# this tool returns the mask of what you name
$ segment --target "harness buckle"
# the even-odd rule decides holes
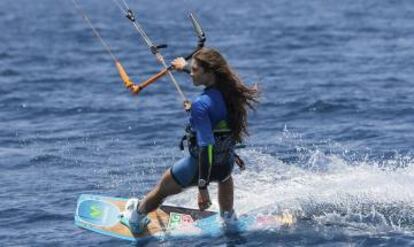
[[[180,141],[179,146],[180,150],[183,151],[184,149],[184,141],[187,140],[187,135],[183,135],[183,136]]]

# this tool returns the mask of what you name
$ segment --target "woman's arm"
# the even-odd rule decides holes
[[[191,68],[190,65],[191,63],[186,61],[183,57],[179,57],[175,59],[171,62],[171,63],[174,69],[178,70],[179,71],[183,71],[189,73],[191,72]]]

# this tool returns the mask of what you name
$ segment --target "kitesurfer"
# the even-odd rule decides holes
[[[235,154],[234,149],[236,143],[241,143],[247,134],[247,120],[248,108],[253,109],[258,100],[258,91],[256,87],[247,87],[231,68],[223,56],[216,49],[202,48],[196,52],[188,62],[183,58],[176,58],[171,65],[178,71],[189,71],[195,86],[203,86],[204,90],[192,103],[184,101],[184,108],[190,112],[189,124],[186,129],[186,134],[183,140],[188,142],[190,154],[176,163],[164,173],[159,183],[141,200],[134,198],[128,200],[123,215],[123,222],[129,226],[132,232],[137,233],[143,232],[149,221],[147,214],[160,206],[166,197],[179,193],[190,186],[198,186],[198,205],[201,210],[206,210],[211,204],[208,188],[209,182],[218,182],[218,198],[220,214],[224,220],[235,219],[233,204],[234,198],[234,188],[232,174],[233,166],[235,162],[243,168],[245,163]]]

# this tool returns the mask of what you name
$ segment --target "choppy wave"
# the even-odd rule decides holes
[[[327,154],[319,150],[307,150],[305,155],[302,149],[302,156],[307,156],[300,162],[291,162],[287,163],[274,156],[255,149],[249,149],[241,151],[241,156],[247,161],[248,170],[241,172],[236,169],[234,177],[235,185],[235,207],[239,214],[280,214],[284,212],[290,212],[302,223],[318,225],[328,228],[341,227],[352,230],[358,229],[359,234],[378,234],[391,231],[403,233],[414,231],[414,193],[412,189],[414,185],[414,156],[398,156],[394,159],[382,160],[356,160],[352,158],[344,159],[341,155]],[[170,200],[171,203],[184,204],[192,207],[196,206],[195,190],[191,190]],[[216,198],[216,188],[212,186],[212,198]],[[215,200],[214,209],[218,210],[217,200]]]

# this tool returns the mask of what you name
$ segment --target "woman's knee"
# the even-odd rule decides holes
[[[219,182],[219,186],[229,186],[231,185],[232,187],[233,183],[233,180],[231,174],[229,176],[225,178],[221,181]]]
[[[175,181],[171,173],[171,169],[168,169],[163,175],[163,176],[159,184],[158,189],[161,195],[166,197],[167,196],[171,195],[176,194],[182,191],[182,187]]]
[[[219,197],[225,199],[223,198],[233,197],[233,191],[234,189],[232,177],[230,176],[225,180],[218,183],[219,193]]]

